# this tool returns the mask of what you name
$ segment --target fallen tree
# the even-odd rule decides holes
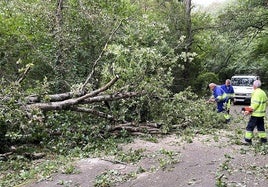
[[[112,80],[102,87],[98,89],[92,91],[88,93],[76,93],[72,92],[64,93],[49,95],[44,96],[46,102],[42,102],[43,99],[35,95],[36,96],[30,96],[26,97],[26,102],[27,104],[25,108],[28,110],[37,109],[38,109],[44,112],[54,110],[70,110],[80,112],[88,112],[97,115],[101,117],[106,117],[110,115],[105,115],[100,112],[95,111],[85,108],[80,107],[83,105],[90,104],[98,102],[103,102],[112,101],[129,98],[140,96],[145,94],[145,91],[137,92],[123,92],[119,93],[119,92],[111,94],[103,94],[103,92],[110,88],[119,78],[119,76],[114,77]]]
[[[96,74],[95,70],[100,60],[108,48],[108,44],[125,19],[122,19],[112,31],[108,39],[96,60],[91,63],[91,70],[83,83],[76,79],[80,84],[79,88],[74,90],[70,89],[75,81],[66,82],[71,86],[67,89],[63,89],[59,86],[60,90],[65,90],[64,93],[52,93],[56,90],[49,86],[43,89],[42,84],[37,84],[36,88],[25,81],[26,89],[23,89],[21,86],[34,65],[27,64],[23,73],[14,81],[7,81],[6,86],[6,93],[2,92],[4,102],[1,110],[3,115],[0,117],[3,122],[1,129],[7,129],[10,131],[19,131],[18,134],[21,134],[20,127],[24,130],[28,128],[27,134],[29,134],[35,131],[40,121],[40,129],[46,128],[47,113],[52,118],[53,114],[49,111],[54,111],[60,113],[60,111],[67,112],[63,113],[63,117],[70,117],[64,114],[70,111],[76,113],[88,114],[95,117],[104,119],[104,123],[110,124],[115,128],[110,128],[108,132],[117,132],[121,130],[125,130],[131,133],[144,132],[157,132],[158,127],[151,129],[148,124],[147,130],[144,128],[137,128],[141,122],[147,120],[140,120],[140,116],[124,119],[124,110],[118,111],[122,108],[113,108],[113,110],[108,110],[99,106],[106,102],[114,103],[118,106],[127,99],[131,99],[141,97],[153,92],[155,93],[159,91],[158,88],[163,88],[166,83],[171,80],[168,73],[170,69],[168,65],[166,69],[151,65],[152,58],[158,58],[154,52],[142,47],[140,51],[135,51],[139,58],[144,58],[142,54],[150,60],[146,63],[141,63],[143,59],[137,59],[137,64],[135,56],[129,59],[126,58],[124,66],[118,66],[120,70],[107,73],[104,77],[92,77],[104,69],[103,66]],[[139,109],[128,107],[129,103],[135,103],[135,101],[124,104],[124,109],[137,112],[135,115],[141,111],[134,111]],[[130,71],[130,73],[125,73],[127,67],[136,68],[131,63],[139,65],[136,71]],[[115,76],[109,81],[105,82],[109,77],[118,74],[122,74],[122,81],[115,85],[119,78],[119,76]],[[63,50],[59,48],[57,60],[59,60],[58,65],[64,65],[60,55]],[[58,81],[55,77],[47,81],[52,84]],[[98,88],[89,91],[88,88],[89,85],[93,85]],[[95,118],[88,123],[98,127],[98,123],[95,124]],[[66,73],[55,70],[55,74],[65,75]],[[104,82],[103,86],[99,86],[99,79]],[[143,101],[139,101],[139,106],[144,105]],[[36,115],[36,110],[40,115],[37,120]],[[164,89],[159,93],[167,93]],[[12,103],[8,102],[9,98],[11,98]],[[7,89],[9,83],[13,84]],[[106,64],[113,66],[108,61]],[[57,27],[61,27],[58,21]],[[117,89],[111,89],[114,85]],[[0,86],[5,88],[4,84]],[[68,115],[73,116],[69,112]],[[158,76],[155,76],[156,72]],[[60,119],[58,123],[61,123]],[[148,74],[148,79],[146,78]]]
[[[107,119],[108,120],[114,122],[114,126],[109,129],[109,132],[117,132],[123,130],[125,130],[132,134],[153,133],[161,133],[159,129],[159,125],[152,126],[151,123],[139,125],[138,123],[132,122],[121,121],[117,119],[112,115],[87,107],[89,103],[92,104],[102,102],[110,102],[125,99],[138,97],[146,94],[146,91],[134,92],[118,92],[110,94],[105,94],[104,92],[113,86],[119,78],[119,76],[115,76],[112,80],[100,88],[92,91],[88,93],[83,90],[83,92],[71,92],[48,95],[42,96],[47,99],[40,98],[40,96],[35,95],[26,97],[26,101],[27,105],[25,107],[31,117],[31,110],[40,110],[44,112],[55,110],[66,110],[78,112],[88,113],[95,116]]]

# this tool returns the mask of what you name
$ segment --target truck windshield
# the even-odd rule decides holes
[[[232,79],[231,81],[233,86],[252,86],[254,81],[254,79],[252,78],[232,78]]]

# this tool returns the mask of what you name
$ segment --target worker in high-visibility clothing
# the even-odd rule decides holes
[[[212,94],[213,98],[212,96],[208,101],[209,102],[216,102],[217,104],[217,111],[218,113],[221,112],[225,111],[224,105],[226,102],[227,96],[223,89],[219,86],[214,83],[210,83],[209,86],[210,89],[213,95]]]
[[[234,90],[232,84],[231,86],[231,81],[230,79],[226,79],[225,84],[221,85],[222,90],[223,89],[227,96],[226,110],[228,114],[230,113],[231,101],[233,98],[235,94],[234,95]]]
[[[226,79],[225,84],[221,85],[222,90],[223,89],[227,96],[227,99],[225,105],[226,112],[224,118],[225,116],[226,122],[230,122],[231,118],[230,111],[231,106],[231,102],[235,94],[234,95],[234,90],[232,84],[231,86],[231,81],[230,79]]]
[[[251,96],[251,104],[249,107],[245,107],[244,113],[245,115],[249,115],[250,114],[251,116],[247,125],[244,140],[245,138],[245,144],[252,144],[253,132],[256,126],[258,131],[258,136],[260,140],[261,143],[266,143],[267,141],[267,135],[265,131],[264,121],[264,117],[266,114],[267,96],[265,92],[260,88],[261,86],[261,81],[259,80],[255,80],[253,84],[253,88],[254,90]]]

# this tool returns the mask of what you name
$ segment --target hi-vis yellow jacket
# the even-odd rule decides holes
[[[251,99],[251,105],[250,105],[253,110],[253,113],[250,115],[257,117],[261,117],[265,116],[266,112],[267,97],[265,92],[262,89],[258,88],[257,89],[256,88],[252,94]]]

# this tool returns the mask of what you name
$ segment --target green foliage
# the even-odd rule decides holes
[[[211,92],[210,91],[208,88],[209,83],[213,83],[212,82],[217,84],[219,82],[219,78],[218,77],[215,73],[211,72],[205,72],[207,73],[200,74],[196,79],[194,89],[195,93],[197,93],[202,96],[207,95]]]
[[[48,153],[49,155],[53,156],[53,160],[48,157],[46,161],[42,162],[31,161],[27,159],[21,154],[15,153],[8,161],[4,161],[0,160],[1,178],[0,182],[0,186],[8,186],[6,187],[16,186],[25,183],[25,181],[38,177],[39,180],[45,180],[49,178],[53,173],[61,171],[61,167],[66,168],[65,171],[71,172],[72,168],[68,166],[69,162],[73,159],[72,158],[53,155],[49,152]],[[35,147],[34,147],[35,151],[39,148]],[[26,151],[20,150],[22,153]]]
[[[73,164],[69,164],[67,165],[62,169],[62,173],[65,174],[75,174],[79,173],[79,172]]]
[[[123,180],[124,179],[120,176],[120,172],[117,170],[110,170],[108,171],[107,171],[96,177],[95,184],[94,182],[94,187],[107,187],[115,185],[116,182],[119,182]]]
[[[110,91],[113,92],[118,90],[129,91],[135,91],[139,92],[142,90],[148,94],[139,99],[132,101],[111,102],[111,107],[115,117],[116,115],[120,120],[133,121],[144,121],[152,119],[154,117],[150,113],[155,109],[151,106],[156,103],[151,98],[165,97],[170,94],[169,88],[172,83],[172,68],[175,64],[177,58],[174,54],[174,50],[169,46],[166,40],[166,35],[169,35],[169,29],[165,23],[155,22],[149,15],[143,15],[142,17],[138,17],[135,21],[131,19],[127,22],[123,22],[123,26],[124,34],[114,42],[107,47],[106,54],[108,63],[103,65],[102,74],[102,82],[107,82],[111,76],[119,75],[120,79]]]
[[[25,111],[23,111],[21,107],[22,107],[23,101],[21,96],[20,89],[19,85],[15,84],[15,83],[8,86],[7,87],[8,83],[2,79],[1,81],[0,88],[1,107],[0,118],[1,123],[0,127],[1,135],[0,139],[4,141],[7,132],[11,133],[10,136],[16,137],[21,135],[21,131],[26,128],[25,124],[27,124],[27,120]],[[5,147],[1,146],[0,148],[0,152],[3,152],[2,151]]]
[[[67,155],[71,153],[71,149],[79,146],[81,150],[82,148],[85,152],[96,152],[96,155],[99,151],[95,149],[97,148],[101,150],[105,150],[107,145],[103,142],[102,136],[106,136],[104,133],[106,127],[104,121],[91,120],[87,114],[79,114],[75,115],[68,111],[64,112],[51,112],[47,113],[46,124],[46,130],[47,136],[43,136],[42,144],[46,145],[54,151],[60,154]],[[51,134],[54,137],[51,140]],[[93,125],[95,123],[98,125]],[[113,145],[108,145],[111,147]]]
[[[167,88],[171,83],[172,79],[170,71],[170,67],[175,64],[176,57],[172,55],[172,50],[163,37],[169,33],[167,26],[163,23],[156,22],[146,15],[143,16],[134,21],[130,20],[124,23],[125,34],[118,39],[118,42],[109,45],[106,54],[111,58],[110,63],[105,64],[102,73],[105,79],[104,80],[110,79],[111,75],[118,74],[121,79],[117,86],[134,85],[129,89],[142,90],[140,89],[153,90],[159,90]],[[165,54],[167,53],[171,54],[168,56]]]
[[[223,180],[224,176],[225,177],[223,173],[222,175],[221,175],[217,177],[215,186],[218,187],[227,187],[227,183],[224,181]]]
[[[46,81],[45,79],[43,84],[39,83],[40,87],[34,90],[28,90],[24,93],[22,86],[17,82],[9,82],[4,79],[1,79],[0,89],[1,107],[1,113],[0,117],[1,125],[0,123],[1,137],[0,135],[1,142],[4,146],[0,146],[0,152],[9,150],[6,147],[15,142],[29,142],[36,143],[41,141],[48,136],[46,129],[47,127],[44,120],[45,116],[40,110],[36,109],[31,110],[26,107],[27,103],[25,99],[27,95],[25,94],[31,94],[32,92],[41,94],[40,96],[49,92]]]
[[[11,1],[1,1],[0,6],[1,19],[0,32],[1,37],[0,44],[1,42],[0,52],[2,57],[1,60],[1,75],[4,76],[10,80],[15,80],[17,75],[16,73],[19,69],[27,64],[35,63],[39,68],[39,74],[33,67],[32,73],[36,74],[35,79],[42,80],[44,74],[40,73],[46,71],[43,67],[47,66],[41,64],[43,60],[48,62],[52,59],[47,57],[42,47],[43,44],[46,45],[46,49],[47,49],[50,36],[47,36],[50,34],[44,29],[48,28],[49,22],[47,18],[46,11],[49,6],[46,2],[41,3],[38,1],[29,1],[27,2],[19,0],[13,0]],[[20,61],[22,63],[16,63]]]
[[[268,57],[268,38],[266,37],[262,38],[261,37],[258,41],[257,43],[256,41],[256,45],[251,53],[252,54],[252,58],[264,57]]]
[[[184,129],[189,128],[201,127],[203,130],[213,128],[223,128],[225,121],[222,113],[217,113],[214,109],[215,106],[207,103],[203,98],[200,98],[188,88],[184,91],[174,95],[174,97],[170,100],[164,100],[159,104],[158,102],[158,106],[159,112],[154,115],[155,117],[154,119],[163,125],[163,132],[167,132],[166,133],[175,129],[179,132],[183,131]],[[161,110],[161,115],[160,113]]]
[[[227,57],[225,61],[219,62],[222,64],[228,62],[228,66],[221,70],[220,79],[224,76],[229,78],[233,74],[257,74],[264,78],[265,82],[267,79],[267,66],[262,62],[268,59],[263,57],[266,55],[263,53],[261,48],[265,46],[264,44],[267,37],[267,22],[264,20],[267,20],[267,5],[265,5],[265,1],[249,1],[239,1],[235,2],[228,7],[223,10],[218,16],[217,22],[220,26],[220,29],[216,38],[223,36],[225,40],[215,39],[216,43],[221,40],[220,46],[215,48],[220,50],[218,54],[223,54],[229,52],[223,56]],[[258,53],[256,50],[259,43],[260,43]],[[225,49],[220,49],[222,45]],[[220,58],[217,58],[218,61],[221,61]],[[265,72],[264,74],[263,69]]]
[[[116,153],[116,158],[122,162],[129,163],[137,163],[143,156],[143,154],[141,154],[145,151],[143,149],[133,150],[131,149],[126,152],[120,151]]]
[[[164,170],[165,168],[166,170],[168,166],[172,166],[172,165],[177,163],[179,162],[178,157],[178,153],[174,153],[173,151],[165,150],[166,149],[161,149],[160,152],[164,157],[162,157],[158,159],[160,167],[161,168]]]

